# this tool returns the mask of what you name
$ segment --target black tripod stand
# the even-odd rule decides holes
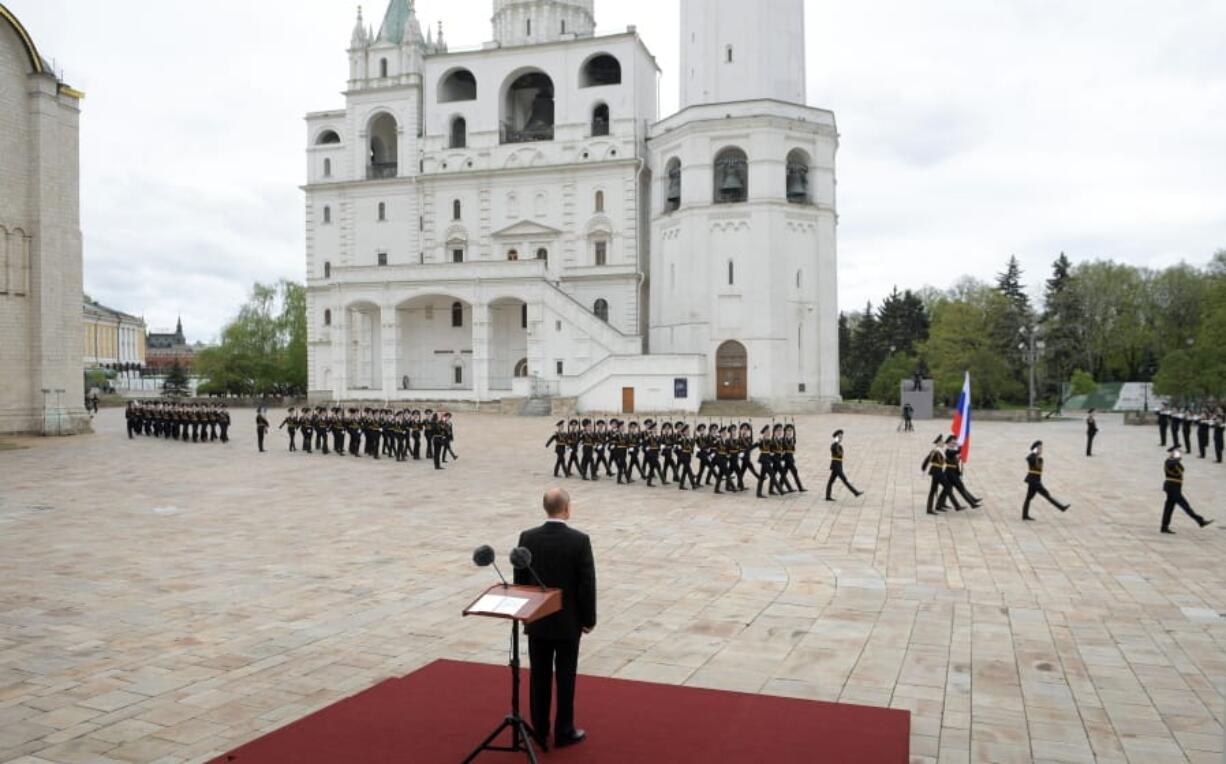
[[[525,752],[532,764],[539,764],[532,743],[535,733],[530,726],[520,715],[520,671],[519,648],[519,621],[512,620],[510,659],[509,663],[512,677],[511,688],[511,711],[497,728],[464,760],[462,764],[470,764],[482,751],[515,752]],[[492,743],[509,726],[512,737],[510,746],[497,746]]]

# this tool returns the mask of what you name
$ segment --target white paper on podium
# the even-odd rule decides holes
[[[530,600],[526,598],[485,594],[472,606],[471,610],[481,612],[502,615],[514,616]]]

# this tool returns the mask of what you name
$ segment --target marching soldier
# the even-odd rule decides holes
[[[677,434],[677,466],[675,474],[680,490],[686,490],[686,480],[688,479],[691,488],[695,489],[699,487],[692,469],[691,462],[696,442],[690,436],[688,424],[679,423],[676,429]]]
[[[849,481],[845,474],[843,466],[844,452],[842,442],[844,431],[840,429],[833,433],[833,439],[830,449],[831,454],[830,475],[826,488],[826,501],[834,501],[832,490],[836,480],[841,480],[846,487],[857,497],[862,494]]]
[[[1062,504],[1049,493],[1042,483],[1043,464],[1042,449],[1042,440],[1033,443],[1027,458],[1027,474],[1024,481],[1028,487],[1026,498],[1023,507],[1023,520],[1032,521],[1029,511],[1031,500],[1037,495],[1041,495],[1061,511],[1067,511],[1071,505],[1066,503]]]
[[[769,425],[763,425],[760,431],[760,438],[757,444],[758,452],[758,466],[756,496],[760,498],[767,498],[763,494],[762,490],[764,482],[769,481],[768,491],[771,496],[780,493],[775,475],[774,462],[776,456],[775,451],[776,445],[771,436],[771,430]]]
[[[946,438],[944,455],[945,465],[945,477],[951,487],[950,498],[954,498],[953,491],[957,491],[968,503],[971,508],[979,508],[981,500],[973,496],[965,486],[962,479],[962,471],[961,450],[957,442],[957,436],[951,434]],[[955,510],[959,511],[963,508],[957,506],[955,499]]]
[[[279,429],[287,429],[289,440],[289,451],[294,452],[297,450],[295,441],[297,425],[293,406],[287,410],[287,414],[279,426]]]
[[[1219,408],[1214,419],[1214,447],[1216,456],[1215,461],[1219,464],[1223,462],[1224,440],[1224,436],[1226,436],[1226,414],[1224,414],[1223,409]]]
[[[1206,452],[1209,445],[1211,426],[1212,428],[1212,416],[1207,409],[1202,411],[1197,421],[1197,434],[1198,458],[1202,459],[1206,458]]]
[[[298,417],[298,424],[301,431],[302,445],[303,453],[312,454],[313,436],[310,412],[309,408],[303,406]]]
[[[1182,492],[1184,468],[1181,462],[1180,447],[1174,446],[1168,450],[1169,456],[1164,465],[1164,482],[1163,487],[1166,497],[1162,519],[1161,532],[1165,534],[1175,534],[1170,528],[1174,508],[1178,506],[1203,528],[1211,524],[1214,520],[1207,520],[1196,513],[1188,503]]]
[[[946,500],[951,497],[951,488],[945,474],[945,453],[941,447],[944,437],[939,434],[933,442],[933,447],[921,465],[921,473],[927,471],[930,477],[930,488],[927,499],[926,513],[932,515],[946,511],[945,506]],[[960,509],[955,499],[955,508]],[[936,502],[934,508],[934,498]]]
[[[1191,435],[1192,428],[1197,420],[1197,418],[1191,409],[1184,409],[1182,419],[1182,431],[1184,448],[1188,453],[1192,452],[1193,447]]]
[[[1157,414],[1158,425],[1161,445],[1165,447],[1167,443],[1167,432],[1170,421],[1170,413],[1166,405],[1163,403]]]
[[[1172,444],[1175,448],[1180,446],[1180,436],[1182,421],[1182,412],[1178,409],[1174,409],[1170,411],[1169,417],[1172,440]],[[1164,440],[1163,445],[1166,445]]]
[[[797,446],[795,425],[789,422],[784,428],[784,438],[780,445],[782,458],[782,471],[785,477],[790,474],[795,481],[798,492],[807,492],[802,483],[798,473],[795,458],[796,444]]]
[[[264,415],[264,409],[261,407],[257,409],[256,425],[258,448],[259,452],[264,452],[264,443],[265,435],[269,427],[269,423],[267,419]]]

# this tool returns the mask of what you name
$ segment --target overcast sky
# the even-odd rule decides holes
[[[1014,252],[1036,290],[1061,249],[1075,259],[1112,258],[1155,267],[1180,261],[1203,264],[1226,240],[1226,2],[1217,0],[931,0],[806,0],[809,103],[835,111],[841,136],[838,169],[840,308],[850,311],[899,287],[948,286],[962,273],[989,279]],[[339,0],[4,0],[71,85],[87,92],[82,119],[82,196],[86,291],[111,307],[144,315],[151,328],[171,327],[180,313],[190,339],[212,340],[241,304],[253,280],[303,279],[304,112],[341,107],[356,2]],[[596,0],[598,28],[614,32],[634,23],[660,63],[662,116],[676,109],[679,10],[676,0]],[[441,19],[452,47],[475,45],[490,38],[491,0],[417,0],[418,14],[433,27]],[[377,27],[386,0],[367,0],[366,18]]]

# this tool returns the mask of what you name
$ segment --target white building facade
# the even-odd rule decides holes
[[[819,409],[838,396],[834,266],[834,124],[832,114],[777,98],[803,91],[803,76],[779,89],[760,67],[743,75],[770,84],[752,99],[717,105],[707,89],[682,96],[688,108],[661,122],[656,112],[658,68],[636,32],[595,36],[592,0],[494,0],[494,41],[475,51],[449,52],[440,30],[425,33],[409,0],[391,0],[377,34],[360,17],[352,35],[346,109],[308,114],[306,199],[310,386],[313,398],[336,400],[487,400],[555,396],[576,399],[579,410],[696,410],[705,399],[747,397],[790,409]],[[749,157],[741,169],[751,191],[743,200],[711,196],[714,153],[735,144]],[[717,49],[736,17],[712,26],[709,10],[701,25],[683,24],[683,38]],[[728,258],[743,276],[727,288],[717,282]],[[679,166],[682,197],[674,206],[668,168]],[[800,0],[770,0],[787,13],[803,14]],[[806,186],[789,199],[787,188],[800,173]],[[701,77],[703,57],[694,52],[686,60]],[[755,48],[738,27],[736,45]],[[710,2],[721,12],[738,3]]]

